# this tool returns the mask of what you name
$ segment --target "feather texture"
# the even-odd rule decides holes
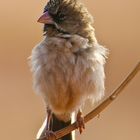
[[[62,120],[67,121],[70,117],[71,113],[79,109],[88,98],[93,102],[98,101],[104,96],[104,80],[105,76],[104,71],[104,67],[105,59],[107,54],[107,50],[102,46],[97,43],[91,44],[89,43],[88,39],[82,37],[78,35],[70,35],[67,39],[62,34],[52,37],[47,37],[39,44],[33,49],[31,57],[31,65],[33,74],[35,91],[43,96],[45,102],[50,108],[55,115]]]

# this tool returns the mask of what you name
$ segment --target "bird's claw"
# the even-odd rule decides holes
[[[56,140],[56,136],[54,132],[52,131],[48,131],[48,129],[45,133],[46,140]]]
[[[85,124],[84,119],[81,112],[80,111],[77,115],[77,121],[76,124],[78,130],[79,128],[80,135],[83,131],[84,128],[85,130]]]

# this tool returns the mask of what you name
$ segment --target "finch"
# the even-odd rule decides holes
[[[94,33],[93,18],[84,5],[78,0],[50,0],[47,4],[44,9],[43,15],[37,21],[44,24],[44,38],[38,45],[33,48],[31,56],[31,68],[33,75],[33,83],[35,91],[42,96],[45,103],[48,115],[47,119],[46,130],[45,134],[48,139],[52,132],[60,129],[70,124],[71,122],[71,117],[72,113],[76,113],[77,127],[81,133],[85,127],[84,122],[82,115],[82,107],[87,100],[91,101],[93,105],[97,102],[101,100],[104,95],[104,89],[105,91],[104,82],[105,77],[104,70],[104,66],[108,51],[105,47],[101,46],[97,41]],[[60,140],[72,140],[71,133]]]

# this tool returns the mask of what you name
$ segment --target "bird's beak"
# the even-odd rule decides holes
[[[49,24],[53,24],[53,20],[51,16],[49,15],[48,11],[44,13],[43,14],[38,20],[39,23]]]

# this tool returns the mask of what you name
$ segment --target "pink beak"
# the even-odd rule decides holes
[[[52,24],[53,23],[53,19],[52,18],[49,14],[48,11],[44,13],[43,14],[40,18],[39,18],[37,22],[47,24]]]

